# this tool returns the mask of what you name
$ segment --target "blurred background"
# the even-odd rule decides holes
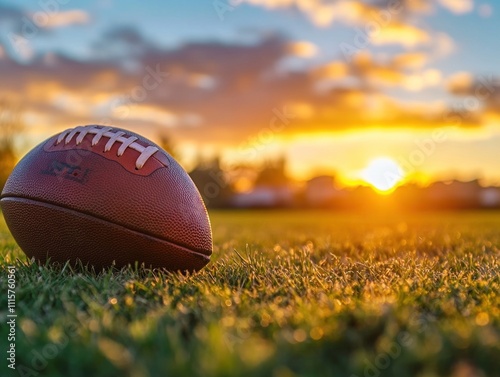
[[[0,186],[21,156],[38,143],[61,130],[84,124],[116,125],[142,134],[166,148],[191,175],[209,207],[265,208],[278,207],[361,209],[429,209],[500,208],[500,54],[498,48],[500,10],[496,2],[480,0],[309,0],[258,0],[120,1],[41,0],[20,2],[2,0],[0,4]]]

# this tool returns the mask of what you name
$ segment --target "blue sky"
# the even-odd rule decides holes
[[[344,25],[340,22],[333,22],[329,25],[318,27],[304,14],[296,9],[277,9],[273,10],[248,4],[229,5],[232,9],[224,13],[221,20],[217,11],[217,3],[224,4],[224,1],[198,0],[187,2],[176,0],[167,2],[155,0],[145,3],[129,0],[118,1],[114,0],[94,1],[71,0],[60,2],[59,6],[61,10],[78,9],[86,10],[92,20],[85,27],[78,26],[52,32],[50,36],[40,37],[32,43],[42,51],[50,51],[56,49],[83,57],[89,53],[89,47],[106,30],[116,25],[133,25],[149,38],[164,47],[174,47],[187,41],[219,40],[224,41],[241,41],[253,33],[272,32],[280,32],[293,39],[308,40],[316,44],[321,52],[319,59],[325,60],[339,56],[339,43],[352,41],[357,32],[357,28],[363,29],[363,25],[353,27]],[[476,10],[462,14],[456,14],[438,6],[432,13],[416,16],[416,23],[428,28],[446,33],[454,38],[459,43],[452,58],[437,62],[437,66],[451,72],[459,69],[484,73],[495,73],[498,68],[498,56],[495,51],[500,25],[494,2],[482,1],[476,3]],[[29,12],[43,12],[40,1],[23,1],[22,8]],[[492,8],[492,16],[480,17],[479,8],[486,5]],[[399,49],[384,46],[373,50],[381,52],[386,51],[393,52]],[[0,4],[19,6],[19,2],[3,0]]]

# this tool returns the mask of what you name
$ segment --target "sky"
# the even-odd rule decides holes
[[[27,150],[50,135],[80,124],[111,124],[143,134],[155,140],[163,134],[170,136],[183,164],[189,169],[197,157],[219,154],[226,169],[241,163],[254,164],[285,155],[290,176],[303,181],[319,174],[336,174],[342,186],[363,183],[367,168],[382,158],[394,162],[405,181],[427,184],[436,180],[479,179],[485,184],[500,185],[500,53],[498,47],[500,12],[497,2],[476,0],[379,0],[367,1],[327,0],[266,0],[118,1],[41,0],[35,1],[0,1],[0,97],[22,105],[27,130],[20,149]]]

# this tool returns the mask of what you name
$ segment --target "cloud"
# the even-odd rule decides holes
[[[428,43],[431,38],[430,34],[427,31],[412,25],[399,22],[394,22],[381,27],[377,33],[373,33],[372,38],[372,42],[376,45],[382,45],[395,44],[407,47],[414,47],[419,45]]]
[[[439,4],[443,7],[447,9],[456,14],[462,14],[471,12],[474,8],[474,0],[438,0]]]
[[[422,46],[435,46],[435,56],[440,57],[449,56],[455,49],[454,41],[446,33],[432,31],[417,24],[419,19],[414,15],[430,13],[435,9],[435,1],[429,0],[381,0],[377,1],[329,0],[237,0],[237,4],[246,3],[271,9],[294,9],[304,14],[316,25],[320,27],[326,27],[337,22],[355,28],[356,34],[351,41],[345,40],[343,44],[348,50],[363,50],[372,45],[379,46],[396,45],[411,49]],[[446,4],[447,9],[451,9],[455,12],[468,9],[468,0],[439,0]]]
[[[475,107],[474,110],[478,110],[476,105],[482,105],[484,110],[489,113],[495,113],[496,115],[500,115],[500,77],[490,75],[476,76],[469,72],[458,72],[450,77],[447,82],[447,87],[450,93],[459,96],[469,98],[465,101],[469,107]]]
[[[335,1],[325,0],[238,0],[238,3],[248,3],[257,6],[261,6],[270,9],[294,8],[303,13],[316,25],[320,27],[325,27],[335,22],[353,25],[369,21],[375,21],[381,17],[387,17],[391,18],[398,17],[400,12],[406,5],[406,3],[415,3],[415,0],[411,1],[404,1],[400,2],[401,7],[396,9],[388,4],[386,6],[382,3],[377,6],[368,2],[362,1],[340,0]]]
[[[450,123],[442,110],[402,103],[383,92],[388,88],[398,88],[404,90],[418,90],[441,83],[441,75],[439,71],[426,68],[426,57],[424,53],[413,52],[382,59],[367,53],[357,54],[350,63],[338,59],[317,68],[292,71],[284,70],[282,62],[298,53],[304,54],[304,45],[297,50],[296,43],[280,35],[270,35],[251,44],[223,43],[218,41],[189,43],[170,49],[159,48],[132,29],[119,28],[109,31],[103,38],[109,54],[105,55],[103,50],[88,60],[79,60],[56,52],[37,56],[28,62],[20,63],[7,56],[0,60],[0,96],[11,96],[23,102],[30,118],[36,120],[38,126],[57,130],[84,123],[112,123],[151,135],[162,130],[175,128],[176,136],[185,140],[231,143],[240,142],[269,127],[277,112],[292,115],[280,132],[283,136],[304,133],[325,132],[382,127],[407,128],[438,127]],[[465,120],[463,126],[478,126],[477,121]]]
[[[411,12],[418,13],[429,13],[432,11],[433,7],[433,0],[407,0],[402,2],[404,7]]]
[[[375,86],[382,84],[395,85],[400,84],[404,76],[402,70],[394,66],[392,62],[386,64],[377,62],[374,60],[372,55],[366,52],[358,54],[353,60],[350,69],[351,74],[359,78],[363,81],[367,81],[371,83]]]
[[[202,123],[209,128],[219,121],[226,127],[230,123],[234,126],[234,116],[229,114],[244,105],[243,111],[251,111],[252,107],[259,110],[263,100],[258,91],[281,59],[288,56],[289,41],[275,35],[252,46],[218,43],[191,43],[174,50],[162,50],[151,45],[139,55],[133,53],[131,58],[139,64],[140,69],[131,69],[123,63],[123,56],[110,55],[105,58],[101,56],[88,60],[73,59],[58,53],[45,54],[22,64],[8,57],[0,61],[0,95],[9,95],[25,103],[27,108],[41,116],[45,113],[48,120],[52,114],[56,126],[62,126],[58,121],[71,124],[84,118],[78,109],[87,109],[87,122],[108,118],[124,125],[136,122],[149,125],[156,128],[174,124],[169,116],[145,119],[143,109],[149,107],[175,114],[178,121],[174,125],[192,127]],[[153,80],[145,81],[146,77],[156,70],[169,73],[168,81],[162,77],[163,82],[154,89],[147,89],[155,86]],[[108,44],[110,51],[117,51],[117,45],[123,43],[123,38],[114,38],[118,35],[123,36],[124,32],[112,33],[115,42]],[[99,101],[92,104],[92,99],[97,97]]]
[[[108,30],[107,30],[95,45],[96,49],[105,49],[108,47],[123,47],[129,50],[126,52],[132,52],[132,50],[140,49],[141,52],[145,50],[155,48],[152,44],[139,33],[137,29],[131,26],[125,25],[120,25]]]
[[[450,92],[458,95],[469,94],[469,93],[474,82],[474,78],[472,74],[468,72],[459,72],[450,76],[447,81],[447,87]]]
[[[439,32],[432,36],[433,55],[438,58],[443,58],[448,56],[453,53],[456,49],[456,44],[454,40],[447,34],[442,32]]]
[[[465,114],[462,118],[475,119],[478,124],[498,125],[500,119],[500,77],[492,75],[475,76],[471,73],[467,72],[458,72],[448,79],[447,86],[450,93],[460,97],[460,100],[455,107],[461,108]]]
[[[441,84],[443,79],[441,71],[438,70],[433,68],[430,68],[425,70],[422,74],[422,78],[426,86],[436,86]]]
[[[279,9],[295,9],[303,13],[316,25],[320,27],[325,27],[337,22],[350,25],[358,25],[385,20],[382,22],[392,22],[396,21],[401,22],[415,14],[427,14],[432,12],[435,8],[436,1],[432,0],[381,0],[375,1],[363,0],[270,0],[234,0],[235,4],[247,3],[252,5],[274,10]],[[462,14],[472,11],[474,7],[474,0],[438,0],[438,4],[456,14]]]
[[[303,57],[307,58],[312,57],[316,55],[318,50],[316,45],[310,42],[306,41],[299,41],[297,42],[293,42],[288,45],[288,49],[290,52],[292,54],[299,57]]]
[[[333,61],[315,69],[316,78],[329,80],[333,79],[340,80],[348,78],[351,82],[356,79],[364,88],[368,85],[373,88],[388,86],[391,87],[400,87],[412,91],[418,91],[430,86],[435,86],[441,84],[441,72],[435,69],[423,69],[428,60],[427,54],[420,52],[412,52],[397,54],[388,59],[380,60],[374,59],[373,55],[367,52],[362,52],[353,57],[352,62]]]
[[[88,12],[78,9],[63,11],[44,11],[42,8],[32,12],[29,12],[19,7],[11,6],[0,4],[0,22],[5,25],[14,33],[22,37],[30,37],[38,33],[47,33],[47,30],[75,25],[81,25],[89,23],[91,18]]]
[[[253,5],[265,7],[269,9],[274,9],[295,7],[302,12],[303,12],[316,24],[320,26],[326,26],[333,20],[334,16],[333,10],[334,6],[333,4],[327,4],[320,0],[309,1],[297,0],[239,0],[238,3],[248,3]]]
[[[61,11],[48,13],[42,11],[36,12],[30,15],[35,24],[40,27],[44,28],[51,29],[70,26],[75,25],[81,25],[89,23],[90,19],[90,15],[86,12],[82,10],[76,10]]]
[[[363,21],[374,19],[376,14],[377,8],[362,2],[350,1],[340,1],[334,2],[331,6],[332,21],[334,20],[352,24],[358,24]],[[321,17],[316,14],[322,12],[322,8],[319,8],[313,17]],[[328,4],[323,6],[329,6]]]
[[[32,43],[35,37],[50,36],[54,29],[62,28],[74,25],[82,25],[90,22],[90,15],[86,12],[82,10],[52,11],[45,11],[41,9],[33,12],[28,12],[21,8],[17,7],[0,4],[0,33],[3,32],[5,41],[4,46],[7,54],[14,56],[23,61],[28,61],[34,57],[35,53]]]
[[[401,84],[402,87],[409,91],[418,92],[426,88],[438,86],[442,83],[442,75],[440,71],[435,69],[427,69],[417,73],[412,73],[407,75],[403,77]]]
[[[316,76],[320,79],[338,79],[346,77],[350,74],[350,67],[347,62],[341,61],[332,61],[316,69],[315,72]]]
[[[428,55],[422,52],[411,52],[407,53],[404,53],[394,56],[393,61],[394,65],[398,67],[407,68],[420,68],[426,64],[429,59]]]

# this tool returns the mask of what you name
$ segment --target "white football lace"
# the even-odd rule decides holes
[[[86,135],[91,134],[95,135],[92,140],[91,146],[95,146],[103,137],[109,138],[104,148],[104,152],[108,152],[116,142],[122,143],[117,152],[117,156],[122,156],[126,149],[129,148],[133,149],[139,152],[140,154],[136,161],[136,169],[141,169],[151,156],[155,154],[159,149],[153,146],[149,146],[145,147],[135,141],[139,139],[135,136],[125,137],[125,132],[121,131],[113,131],[113,127],[108,127],[98,128],[94,126],[80,126],[66,130],[60,133],[55,144],[61,143],[64,139],[64,143],[67,144],[78,134],[76,138],[76,144],[78,145],[82,143]]]

